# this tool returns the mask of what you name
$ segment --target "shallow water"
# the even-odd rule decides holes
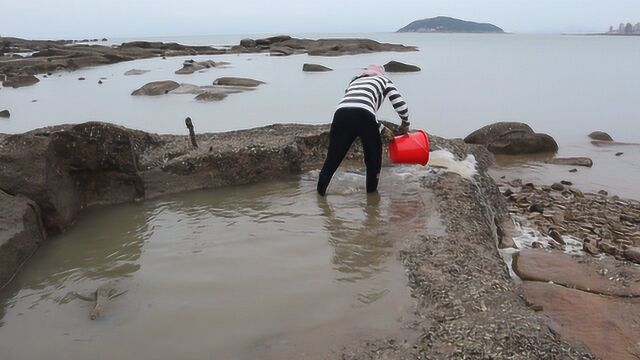
[[[438,216],[429,209],[428,194],[419,185],[421,176],[430,176],[426,168],[398,167],[383,170],[379,196],[365,194],[363,170],[353,169],[337,173],[325,199],[315,196],[316,171],[294,179],[257,185],[187,193],[142,203],[89,209],[69,231],[46,242],[10,285],[0,292],[0,359],[105,359],[124,358],[147,359],[190,359],[319,358],[337,347],[375,336],[411,336],[405,328],[411,318],[413,306],[403,268],[396,256],[403,241],[430,227],[439,232]],[[73,297],[72,292],[86,294],[109,280],[117,280],[117,290],[127,292],[111,301],[102,317],[93,322],[87,317],[91,304]]]

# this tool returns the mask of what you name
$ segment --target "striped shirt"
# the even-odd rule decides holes
[[[398,114],[403,121],[408,121],[408,106],[390,79],[384,76],[365,76],[357,78],[351,82],[346,90],[343,98],[340,102],[338,108],[361,108],[367,110],[375,115],[381,106],[385,98],[388,96],[391,103]]]

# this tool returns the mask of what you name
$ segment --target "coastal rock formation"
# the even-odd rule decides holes
[[[8,87],[17,88],[29,86],[38,83],[40,80],[33,75],[29,75],[21,74],[19,75],[14,75],[8,76],[3,82],[3,86]]]
[[[270,50],[270,55],[273,56],[288,56],[293,55],[296,51],[296,50],[289,47],[277,46],[279,47],[272,47]]]
[[[465,143],[485,145],[489,151],[495,154],[501,154],[512,155],[554,152],[558,151],[558,146],[555,140],[549,135],[536,133],[527,125],[523,123],[513,122],[501,122],[489,125],[473,132],[464,139]]]
[[[46,236],[41,223],[39,208],[34,202],[22,196],[12,196],[0,190],[0,289],[9,281],[24,262],[36,251],[38,244],[42,242]]]
[[[589,167],[593,167],[593,162],[590,158],[584,157],[568,157],[566,158],[554,158],[546,162],[548,163],[558,165],[578,166]]]
[[[146,74],[144,73],[150,72],[150,70],[132,69],[127,71],[123,74],[126,76],[132,76]]]
[[[256,87],[264,83],[264,82],[257,80],[247,78],[231,77],[223,77],[216,79],[213,83],[213,85],[225,86],[248,87]]]
[[[197,71],[200,71],[206,69],[223,66],[229,64],[226,62],[217,62],[210,60],[203,61],[199,62],[192,60],[186,60],[183,64],[183,68],[176,71],[175,74],[192,74]]]
[[[305,63],[304,65],[303,63],[303,71],[308,72],[323,72],[332,71],[334,70],[330,68],[322,65],[316,64]]]
[[[9,110],[3,110],[1,111],[0,112],[0,118],[10,118],[10,114],[11,115]]]
[[[228,96],[226,93],[216,92],[210,92],[206,91],[199,94],[195,97],[195,100],[202,101],[210,102],[211,101],[220,101],[224,99]]]
[[[613,139],[610,135],[605,132],[599,131],[594,131],[588,135],[592,140],[605,141],[609,141],[609,142],[613,141]]]
[[[176,89],[181,85],[174,81],[167,80],[165,81],[157,81],[151,82],[145,85],[138,89],[133,91],[131,95],[138,96],[155,96],[167,94],[171,91]]]
[[[391,61],[384,65],[385,70],[392,73],[396,72],[417,72],[421,71],[421,68],[417,66],[409,64],[402,63],[397,61]]]
[[[4,51],[29,52],[33,55],[18,58],[10,57],[0,57],[0,78],[6,74],[5,86],[26,86],[34,84],[37,80],[33,75],[63,70],[76,70],[84,67],[118,63],[126,61],[156,57],[233,54],[246,53],[268,53],[272,52],[280,54],[307,53],[311,55],[332,56],[369,53],[384,51],[417,51],[416,47],[382,43],[366,39],[324,39],[316,40],[291,38],[285,35],[255,40],[243,39],[240,45],[227,48],[216,48],[208,46],[190,46],[173,43],[138,41],[129,42],[114,46],[93,45],[73,43],[69,41],[51,41],[29,40],[7,37],[0,37],[0,48]]]

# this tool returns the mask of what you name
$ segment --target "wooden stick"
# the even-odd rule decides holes
[[[194,129],[191,118],[189,117],[188,116],[185,120],[185,123],[189,131],[191,141],[192,145],[196,150],[198,147],[196,140]]]

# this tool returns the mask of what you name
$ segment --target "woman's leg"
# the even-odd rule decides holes
[[[361,127],[360,136],[362,142],[364,153],[364,159],[367,170],[366,171],[366,189],[368,193],[377,191],[378,182],[382,164],[382,143],[377,123],[374,116],[365,122]]]
[[[328,153],[324,164],[319,176],[317,187],[317,190],[320,195],[324,196],[332,177],[347,153],[351,145],[357,136],[357,134],[349,124],[349,119],[341,118],[337,112],[330,129],[330,139]]]

